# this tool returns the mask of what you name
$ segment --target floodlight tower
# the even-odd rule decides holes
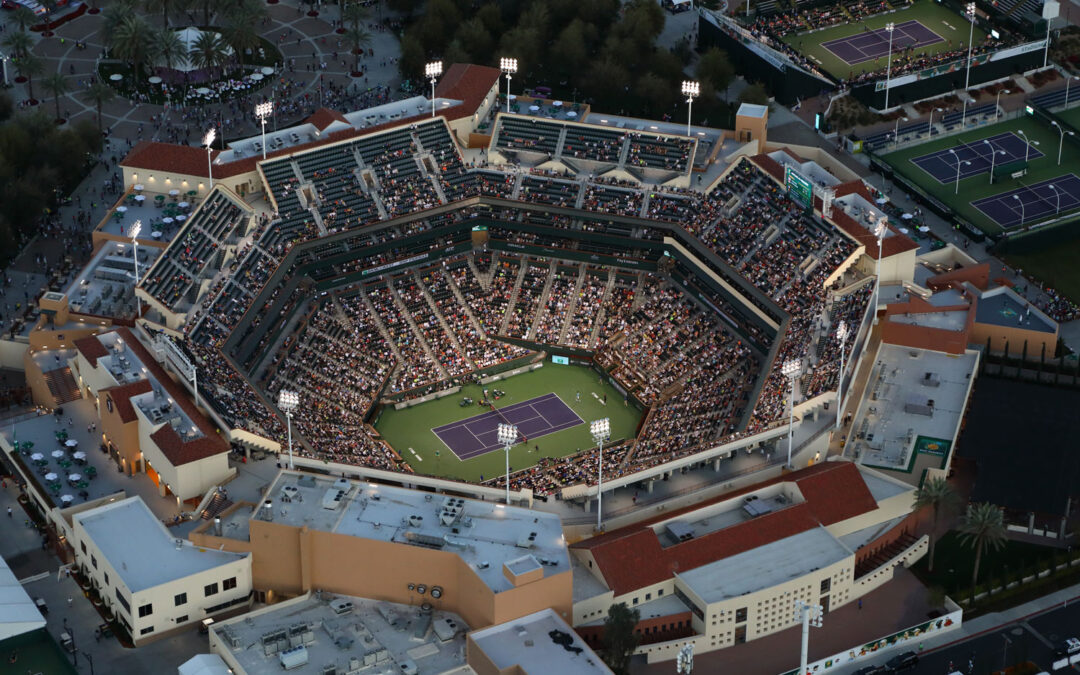
[[[891,76],[891,61],[893,37],[895,27],[894,23],[890,22],[886,24],[885,29],[889,35],[889,43],[887,59],[886,88],[884,110],[888,110],[889,91]]]
[[[875,271],[876,280],[875,281],[874,301],[872,308],[876,322],[877,309],[880,297],[880,263],[882,255],[882,245],[885,234],[888,230],[887,216],[883,216],[876,225],[874,229],[874,233],[877,238],[877,251]]]
[[[212,146],[216,138],[216,131],[214,128],[210,128],[203,137],[203,144],[206,148],[208,161],[208,191],[213,188],[212,169],[212,158],[211,156]]]
[[[266,119],[271,116],[273,109],[273,101],[269,100],[264,102],[256,104],[254,109],[255,115],[259,120],[261,124],[262,134],[262,154],[264,160],[267,157],[265,134]]]
[[[134,280],[133,293],[136,297],[138,310],[136,318],[141,317],[141,300],[137,294],[136,290],[140,279],[138,263],[138,236],[141,231],[141,219],[136,221],[131,231],[131,235],[133,247],[134,261],[134,272],[135,276]]]
[[[598,473],[597,514],[597,528],[599,531],[602,526],[602,492],[603,444],[610,439],[610,418],[604,418],[590,422],[590,429],[593,440],[597,443],[599,456]]]
[[[801,359],[796,358],[785,361],[782,365],[781,371],[785,377],[790,379],[789,419],[788,440],[788,450],[787,465],[789,469],[792,468],[791,461],[792,454],[794,393],[794,386],[797,375],[801,367]]]
[[[435,100],[435,91],[436,81],[443,71],[443,65],[442,61],[434,61],[425,65],[425,74],[429,79],[431,83],[432,97],[431,95],[432,105],[432,117],[435,116],[436,109]]]
[[[516,442],[518,435],[518,428],[514,425],[501,423],[497,425],[497,441],[503,445],[506,458],[506,504],[510,505],[510,476],[509,451],[512,445]]]
[[[687,135],[691,137],[692,104],[693,100],[700,95],[700,83],[696,81],[683,81],[681,89],[682,93],[687,96],[688,112]]]
[[[970,81],[971,56],[972,54],[973,27],[974,27],[976,12],[976,5],[973,1],[966,4],[965,15],[969,21],[969,44],[966,68],[965,85],[965,93],[969,87]]]
[[[800,600],[795,600],[795,620],[802,623],[802,635],[800,665],[800,673],[807,673],[808,652],[809,630],[811,625],[818,628],[822,627],[823,605],[812,605]]]
[[[677,673],[680,675],[691,675],[693,668],[693,655],[694,643],[688,641],[679,651],[677,655]]]
[[[842,394],[844,371],[844,362],[846,339],[852,334],[845,321],[841,320],[836,329],[835,334],[840,346],[840,368],[838,381],[837,400],[837,411],[835,428],[839,430],[843,407],[843,398]]]
[[[518,69],[518,62],[517,58],[503,57],[500,60],[500,69],[503,74],[506,75],[507,83],[507,101],[506,103],[507,113],[510,113],[510,82],[512,78],[512,75],[516,73]]]
[[[279,391],[278,402],[279,409],[285,414],[287,419],[288,441],[289,463],[289,470],[294,468],[291,432],[291,421],[292,415],[299,403],[299,397],[298,393],[283,389]]]

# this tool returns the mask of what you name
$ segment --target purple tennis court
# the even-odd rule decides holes
[[[971,202],[972,205],[1003,228],[1007,229],[1052,216],[1080,207],[1080,177],[1070,173],[1027,186]]]
[[[850,65],[854,65],[877,59],[888,55],[890,42],[888,31],[884,28],[871,30],[865,29],[859,33],[823,43],[822,45],[837,57]],[[892,49],[894,53],[910,48],[919,48],[942,42],[946,40],[917,20],[912,20],[895,25],[892,37]]]
[[[497,438],[497,425],[503,422],[516,425],[520,435],[530,440],[582,424],[583,420],[554,393],[542,396],[432,429],[436,436],[462,461],[502,447]]]
[[[1038,159],[1044,156],[1037,148],[1031,147],[1019,136],[1012,132],[1007,132],[969,143],[962,142],[948,148],[910,159],[910,161],[942,184],[956,183],[959,168],[959,180],[989,172],[992,167],[1000,167],[1013,162]]]

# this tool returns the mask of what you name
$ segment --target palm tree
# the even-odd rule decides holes
[[[29,34],[23,31],[10,33],[2,42],[3,46],[9,49],[13,57],[17,58],[28,53],[33,45],[33,40]]]
[[[27,53],[15,61],[16,68],[20,75],[27,78],[28,82],[28,98],[34,100],[33,88],[32,90],[34,76],[39,75],[43,72],[44,65],[41,59],[32,53]]]
[[[37,23],[37,18],[33,11],[22,5],[18,5],[11,15],[12,21],[22,32],[26,30]]]
[[[102,24],[99,33],[103,43],[111,50],[115,45],[115,35],[120,26],[126,19],[135,15],[135,0],[113,0],[102,14]]]
[[[343,22],[348,24],[351,28],[357,28],[364,21],[368,18],[369,14],[368,8],[356,2],[349,2],[342,10],[342,16]]]
[[[354,72],[360,72],[359,64],[362,48],[369,46],[371,44],[373,37],[371,33],[363,28],[355,27],[351,27],[346,30],[346,37],[352,46],[354,55]]]
[[[96,109],[98,126],[99,132],[103,133],[102,116],[102,111],[103,105],[111,101],[115,96],[113,89],[108,85],[101,81],[95,80],[83,93],[83,99],[94,104]]]
[[[928,571],[932,573],[939,518],[941,512],[950,508],[956,503],[958,496],[944,478],[935,478],[925,482],[916,494],[915,507],[919,509],[930,507],[932,511],[932,526],[930,534],[929,549]]]
[[[257,27],[266,15],[265,7],[260,3],[253,2],[249,0],[242,0],[234,6],[228,9],[224,34],[225,40],[235,53],[238,65],[243,68],[245,51],[257,49],[262,44]]]
[[[174,8],[175,0],[145,0],[143,4],[147,12],[160,9],[162,17],[162,28],[168,28],[169,15]]]
[[[67,94],[70,89],[69,83],[63,74],[57,72],[48,76],[43,83],[46,90],[53,96],[56,109],[56,119],[59,121],[61,117],[59,102],[59,98]]]
[[[188,54],[190,62],[198,68],[209,70],[219,67],[224,63],[228,56],[227,47],[221,36],[213,32],[204,31],[199,35]]]
[[[124,18],[116,28],[112,35],[111,51],[115,57],[127,61],[132,64],[133,76],[137,81],[142,75],[142,67],[149,55],[152,37],[152,29],[141,16],[131,15]]]
[[[983,551],[988,548],[995,550],[1000,550],[1006,542],[1006,530],[1001,509],[990,503],[969,504],[958,529],[961,541],[975,549],[976,554],[973,571],[972,582],[972,589],[976,586]]]
[[[186,65],[188,61],[188,52],[185,44],[176,31],[166,28],[162,28],[154,32],[151,39],[150,52],[153,63],[171,69]]]

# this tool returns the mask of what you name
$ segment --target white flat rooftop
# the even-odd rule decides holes
[[[73,519],[83,527],[131,592],[136,592],[151,588],[245,558],[247,554],[240,554],[199,547],[186,540],[174,538],[140,498],[133,497],[74,515]]]
[[[676,575],[708,604],[754,592],[790,581],[840,561],[851,555],[850,551],[821,526],[700,567]]]
[[[764,105],[746,103],[742,103],[737,111],[737,115],[759,118],[764,118],[768,110],[768,106]]]
[[[889,316],[889,320],[898,323],[918,326],[925,328],[932,328],[955,332],[961,332],[965,327],[969,311],[963,310],[949,310],[943,311],[897,314]]]
[[[530,555],[539,562],[545,576],[571,571],[560,519],[555,514],[491,502],[460,498],[362,481],[341,479],[283,470],[267,492],[263,506],[253,518],[266,519],[265,503],[272,504],[273,522],[302,526],[343,535],[443,550],[455,553],[468,563],[494,592],[503,592],[513,587],[502,571],[503,564]],[[328,496],[333,508],[323,506]],[[341,499],[334,499],[340,489]]]
[[[78,275],[64,291],[68,295],[69,307],[73,312],[112,316],[117,315],[134,316],[136,309],[136,302],[133,294],[134,280],[134,247],[130,244],[110,240],[105,242],[97,253],[80,271]],[[140,275],[145,275],[162,250],[149,246],[139,246],[138,251]]]
[[[500,672],[509,672],[515,665],[529,675],[610,675],[612,672],[566,623],[550,608],[539,612],[476,632],[470,636],[473,642]]]
[[[321,675],[325,666],[335,664],[338,673],[357,672],[367,675],[385,675],[415,672],[421,675],[468,672],[465,662],[465,633],[469,629],[457,614],[436,610],[424,615],[419,607],[389,603],[354,597],[325,594],[321,600],[314,595],[282,603],[228,621],[212,624],[211,629],[230,650],[232,656],[249,675],[282,672],[278,650],[266,646],[291,633],[306,651],[306,663],[289,670],[293,675]],[[339,616],[330,606],[330,602],[338,599],[353,603],[351,612]],[[414,664],[416,671],[406,670],[403,665],[409,663]],[[353,659],[358,663],[360,670],[350,667]]]

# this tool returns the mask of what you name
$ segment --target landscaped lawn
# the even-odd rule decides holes
[[[949,531],[937,541],[933,574],[927,573],[928,555],[918,562],[913,569],[917,576],[929,586],[940,586],[953,598],[970,591],[971,578],[975,555],[974,549],[968,544],[962,542],[956,531]],[[979,583],[984,584],[992,578],[995,586],[1002,585],[1002,575],[1008,575],[1008,582],[1015,581],[1022,570],[1024,576],[1034,575],[1036,562],[1040,571],[1051,566],[1055,548],[1013,541],[1008,541],[999,551],[984,550],[980,566]]]

